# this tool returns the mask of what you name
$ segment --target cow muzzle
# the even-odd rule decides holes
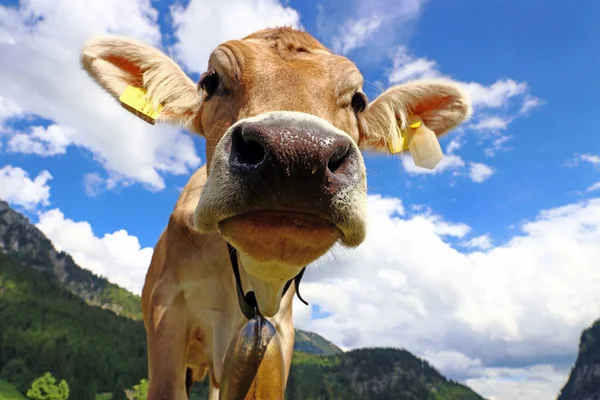
[[[350,136],[323,119],[308,114],[293,112],[273,112],[239,121],[230,128],[221,139],[214,153],[207,187],[201,197],[196,212],[197,227],[202,231],[218,230],[235,248],[258,264],[276,264],[297,267],[306,265],[323,255],[339,240],[347,246],[357,246],[364,238],[364,213],[366,198],[365,168],[359,149]]]

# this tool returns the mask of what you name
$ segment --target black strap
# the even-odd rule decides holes
[[[242,312],[249,320],[257,316],[261,315],[254,292],[252,290],[245,295],[243,290],[239,271],[239,267],[236,249],[228,243],[227,244],[231,263],[236,282],[237,295],[240,308]],[[297,276],[289,280],[284,287],[282,297],[286,293],[293,280],[296,286],[296,293],[299,299],[306,305],[309,304],[300,296],[299,289],[300,282],[305,270],[305,266]]]

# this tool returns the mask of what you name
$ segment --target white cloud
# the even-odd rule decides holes
[[[33,210],[40,205],[45,206],[49,205],[50,189],[48,181],[52,179],[52,175],[46,170],[41,171],[34,179],[31,179],[28,173],[21,168],[7,165],[0,169],[0,198],[14,205],[22,207],[29,210]]]
[[[451,154],[460,149],[462,145],[461,141],[460,140],[460,136],[456,135],[455,136],[447,146],[446,149],[446,153]]]
[[[493,169],[485,164],[481,163],[473,162],[469,162],[469,175],[472,180],[477,183],[480,183],[484,181],[496,172]]]
[[[110,179],[107,180],[101,177],[101,175],[97,173],[86,173],[83,180],[86,195],[90,197],[94,197],[96,196],[105,189],[110,189],[115,186],[116,183]]]
[[[137,237],[130,235],[127,231],[122,229],[99,237],[95,235],[88,221],[74,221],[65,217],[59,209],[52,209],[39,215],[39,221],[36,225],[53,243],[57,249],[67,251],[78,265],[106,278],[136,294],[140,294],[153,252],[151,247],[142,248]]]
[[[8,99],[0,95],[0,124],[4,120],[15,116],[22,115],[23,111],[12,99]],[[0,41],[0,45],[3,43]],[[0,127],[1,129],[1,124]]]
[[[429,169],[416,166],[412,157],[411,157],[409,153],[401,157],[403,166],[405,171],[410,174],[413,175],[427,174],[432,175],[440,174],[446,171],[453,170],[457,170],[465,166],[465,162],[459,155],[453,154],[445,154],[443,158],[434,169]]]
[[[27,154],[34,154],[42,156],[52,156],[66,153],[67,147],[70,143],[71,132],[66,131],[57,125],[51,125],[47,127],[39,126],[34,126],[30,128],[31,132],[29,134],[23,133],[14,133],[10,138],[8,142],[8,151]]]
[[[480,120],[476,123],[470,125],[471,128],[480,131],[486,131],[505,130],[512,120],[509,118],[505,118],[497,116],[490,116],[492,117],[487,117]]]
[[[364,17],[357,19],[350,19],[345,21],[339,28],[339,35],[334,37],[332,40],[332,50],[337,53],[346,54],[356,48],[363,47],[370,38],[376,33],[381,26],[383,22],[382,18],[376,14],[370,17]]]
[[[528,85],[524,82],[517,82],[512,79],[502,79],[488,86],[473,82],[467,83],[466,87],[471,97],[472,103],[474,108],[499,108],[505,106],[511,98],[524,95],[528,89]]]
[[[489,236],[485,235],[481,235],[473,238],[467,241],[462,244],[463,246],[471,248],[475,248],[483,250],[487,250],[493,247],[492,242],[492,241]]]
[[[430,213],[405,216],[394,212],[389,198],[382,206],[381,197],[369,196],[369,232],[365,243],[356,250],[337,248],[329,256],[309,267],[302,284],[302,294],[313,306],[319,305],[328,316],[308,321],[297,321],[299,328],[316,331],[334,342],[348,347],[381,346],[403,347],[417,354],[427,354],[434,364],[452,371],[452,375],[475,379],[473,386],[477,389],[487,383],[486,393],[502,400],[519,398],[507,395],[511,383],[497,376],[499,369],[526,368],[524,380],[514,392],[539,389],[556,393],[577,353],[580,332],[600,315],[600,271],[596,266],[600,253],[600,198],[541,212],[534,220],[520,225],[520,233],[503,244],[488,248],[485,252],[461,252],[439,235],[449,230],[439,228],[442,219],[432,220]],[[561,371],[562,379],[541,383],[526,373],[535,366],[551,363]],[[463,356],[461,362],[435,364],[435,355],[441,352],[453,352]]]
[[[509,140],[513,138],[513,136],[507,135],[502,135],[502,136],[495,138],[492,142],[492,143],[491,147],[486,148],[485,147],[484,152],[486,156],[491,157],[495,155],[497,151],[505,151],[511,149],[505,146],[505,145]]]
[[[409,34],[410,28],[410,23],[416,20],[427,0],[373,0],[366,2],[355,0],[344,1],[338,0],[325,0],[318,5],[317,30],[322,37],[331,37],[331,49],[342,54],[347,54],[357,49],[368,48],[369,52],[369,59],[373,60],[386,53],[389,48],[403,35]]]
[[[600,190],[600,181],[593,184],[586,189],[586,192],[590,192]]]
[[[91,152],[93,156],[106,170],[113,179],[128,182],[140,182],[153,189],[160,189],[165,186],[161,173],[184,174],[201,163],[196,154],[191,137],[173,128],[149,125],[123,110],[121,106],[88,77],[80,66],[79,52],[85,41],[97,34],[109,32],[127,35],[158,45],[161,37],[157,20],[157,11],[152,8],[150,0],[92,0],[81,2],[55,0],[44,2],[21,2],[18,8],[0,6],[0,86],[2,90],[0,125],[10,116],[34,114],[51,121],[65,133],[58,147],[52,148],[50,144],[56,144],[56,137],[50,139],[47,135],[41,138],[32,134],[13,138],[13,149],[22,149],[35,143],[32,153],[62,153],[67,146],[76,146]]]
[[[437,64],[435,61],[424,58],[415,58],[411,55],[406,46],[399,46],[391,51],[390,55],[393,64],[392,68],[388,73],[388,79],[389,83],[394,84],[413,80],[429,78],[437,78],[442,76],[438,69]]]
[[[466,384],[478,393],[491,400],[522,400],[545,399],[555,399],[560,390],[566,382],[566,376],[569,372],[563,369],[558,370],[551,365],[536,365],[526,368],[487,368],[481,371],[481,377],[466,380]]]
[[[579,156],[580,160],[591,164],[597,167],[600,167],[600,156],[596,155],[588,154],[583,154]]]
[[[519,109],[519,114],[524,115],[528,115],[532,110],[541,106],[545,103],[543,101],[535,96],[527,95],[524,100],[520,110]]]
[[[189,71],[200,72],[205,70],[209,55],[215,47],[223,42],[234,39],[240,39],[260,29],[285,25],[300,28],[300,15],[294,8],[283,6],[279,0],[223,0],[219,1],[203,0],[191,0],[185,8],[178,4],[171,7],[171,11],[177,42],[174,46],[174,51],[176,56]]]

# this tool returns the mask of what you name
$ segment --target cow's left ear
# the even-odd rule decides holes
[[[447,133],[469,118],[472,112],[470,97],[458,83],[448,80],[431,80],[429,81],[416,81],[391,87],[383,93],[369,105],[359,118],[360,139],[359,144],[360,149],[369,149],[385,153],[393,153],[392,149],[398,149],[402,141],[401,132],[406,132],[409,128],[410,117],[420,117],[425,125],[439,137]]]
[[[161,51],[145,43],[128,38],[111,35],[101,35],[93,38],[87,42],[81,51],[81,64],[92,78],[127,109],[141,118],[153,124],[156,120],[178,124],[188,125],[198,113],[203,102],[196,85],[173,60]]]

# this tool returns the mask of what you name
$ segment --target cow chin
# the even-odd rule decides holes
[[[256,277],[268,280],[285,278],[299,267],[303,267],[321,257],[339,240],[342,235],[341,231],[332,223],[312,214],[297,212],[269,211],[256,211],[227,218],[219,223],[219,230],[226,240],[238,250],[256,263],[274,265],[280,265],[285,270],[279,271],[267,268],[263,271],[255,271],[261,275]]]

